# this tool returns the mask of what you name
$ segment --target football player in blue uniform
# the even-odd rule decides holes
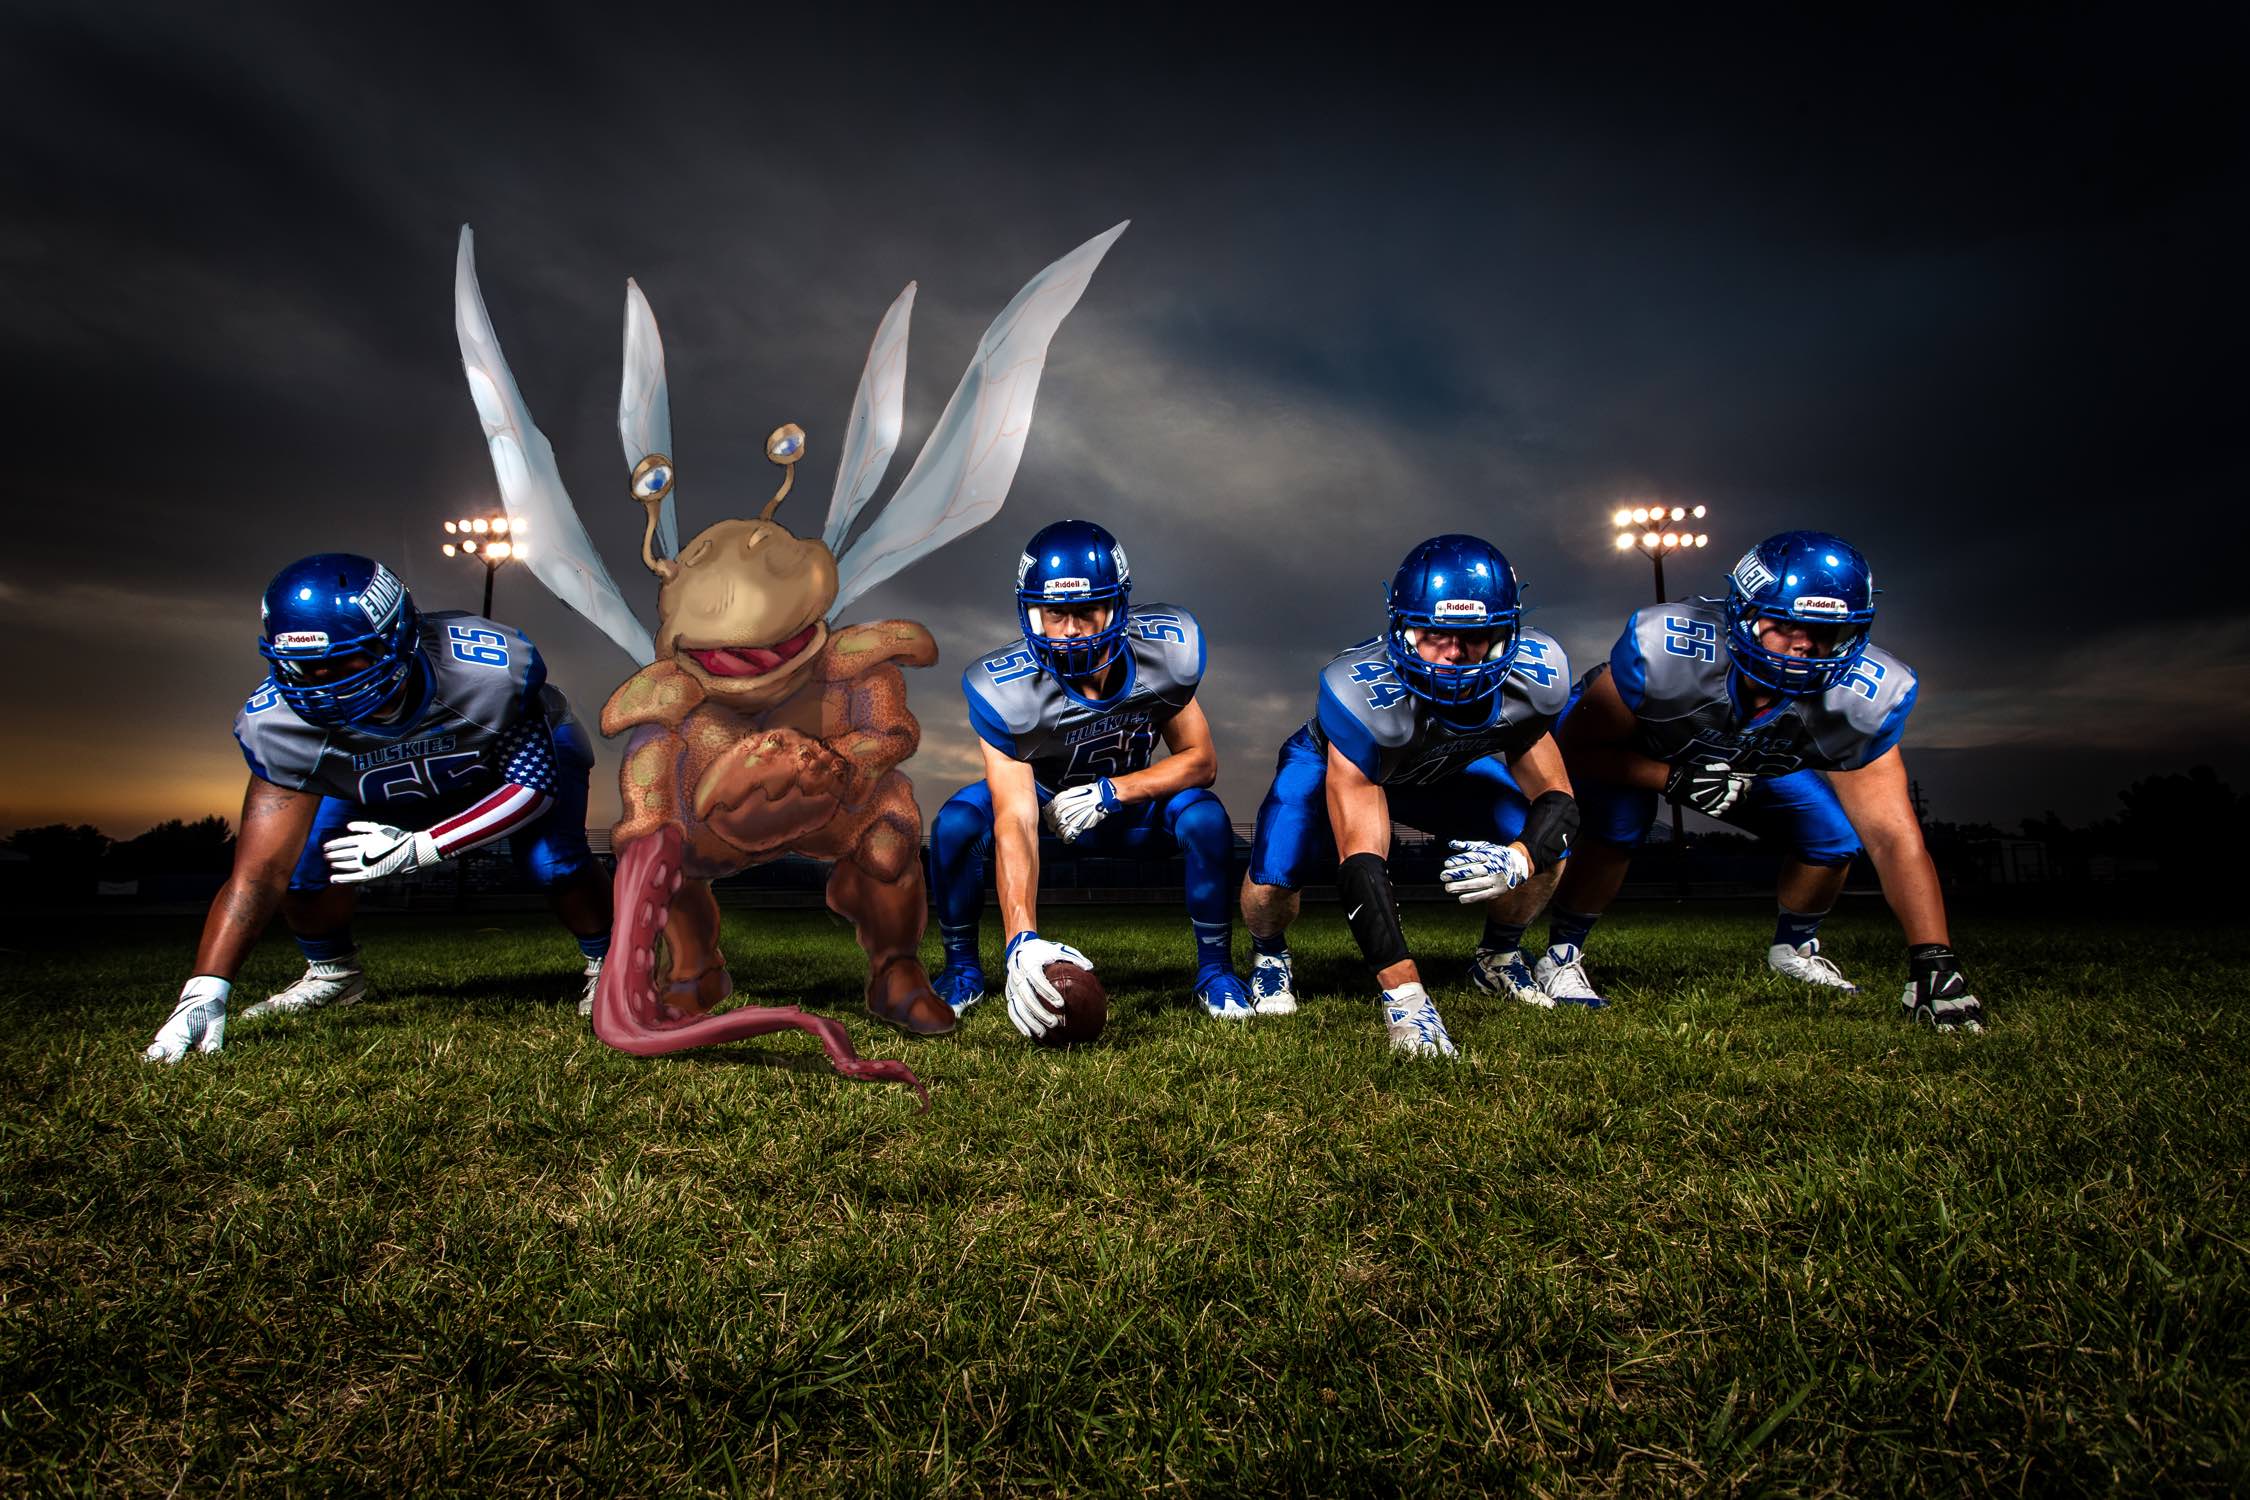
[[[189,1050],[220,1050],[234,975],[278,906],[309,962],[303,978],[242,1015],[288,1013],[361,998],[366,986],[350,927],[357,886],[509,837],[519,871],[546,890],[586,959],[581,1014],[587,1014],[609,940],[609,882],[587,847],[583,828],[592,749],[529,639],[509,626],[458,612],[421,613],[391,570],[364,556],[321,553],[281,569],[264,593],[261,649],[271,673],[240,710],[234,729],[250,771],[231,877],[210,908],[191,978],[146,1053],[151,1060],[176,1061]]]
[[[1388,630],[1339,653],[1320,673],[1317,713],[1281,749],[1271,789],[1261,807],[1241,903],[1254,946],[1253,997],[1261,1013],[1285,1014],[1297,1009],[1285,932],[1299,912],[1299,887],[1314,872],[1335,867],[1348,924],[1376,977],[1392,1047],[1416,1055],[1452,1055],[1455,1049],[1405,943],[1386,863],[1394,818],[1450,840],[1440,881],[1463,904],[1491,903],[1471,976],[1480,989],[1551,1007],[1519,951],[1524,924],[1553,891],[1579,816],[1550,728],[1568,698],[1568,659],[1552,637],[1522,625],[1519,584],[1505,555],[1481,538],[1451,533],[1424,541],[1409,553],[1387,588]]]
[[[1197,955],[1193,992],[1213,1018],[1236,1021],[1253,1015],[1247,991],[1230,964],[1231,914],[1227,878],[1233,833],[1222,803],[1210,790],[1218,764],[1209,725],[1195,697],[1205,663],[1205,641],[1195,616],[1176,605],[1131,603],[1127,557],[1110,532],[1091,522],[1065,519],[1041,530],[1029,542],[1018,566],[1016,592],[1021,638],[969,665],[962,685],[988,774],[947,801],[931,823],[931,863],[946,962],[934,984],[958,1015],[986,993],[977,942],[987,857],[995,857],[997,890],[1008,938],[1004,987],[1011,1019],[1026,1036],[1040,1037],[1061,1020],[1061,1000],[1043,970],[1057,959],[1092,968],[1083,952],[1040,937],[1036,912],[1040,825],[1079,849],[1134,858],[1185,858],[1187,903]],[[1151,762],[1159,736],[1171,753]]]
[[[1913,809],[1899,742],[1916,696],[1916,676],[1905,663],[1867,640],[1875,612],[1871,569],[1854,546],[1826,532],[1792,531],[1764,539],[1734,566],[1726,598],[1654,606],[1635,613],[1610,655],[1582,681],[1557,733],[1588,823],[1550,910],[1549,948],[1535,972],[1557,999],[1593,996],[1581,959],[1586,938],[1622,883],[1632,854],[1653,821],[1660,796],[1779,842],[1792,853],[1779,882],[1779,920],[1767,958],[1776,971],[1823,987],[1856,989],[1819,950],[1818,930],[1863,845],[1905,932],[1910,977],[1901,1004],[1909,1017],[1947,1030],[1980,1031],[1984,1015],[1950,947],[1940,885]]]

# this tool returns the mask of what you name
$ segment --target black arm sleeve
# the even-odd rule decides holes
[[[1369,965],[1378,972],[1410,958],[1385,860],[1374,853],[1359,853],[1343,861],[1338,876],[1339,893],[1345,905],[1348,925]]]

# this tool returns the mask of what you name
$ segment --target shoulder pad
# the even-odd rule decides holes
[[[1207,650],[1205,637],[1194,614],[1185,608],[1167,603],[1131,604],[1128,615],[1128,638],[1139,645],[1143,660],[1160,667],[1169,684],[1193,691],[1199,684],[1205,668]]]
[[[1331,720],[1340,710],[1379,748],[1396,748],[1411,742],[1416,728],[1416,698],[1398,678],[1382,641],[1378,639],[1346,649],[1324,666],[1320,680],[1320,718],[1325,731],[1334,739],[1338,730]]]
[[[1534,627],[1519,630],[1516,661],[1510,674],[1518,692],[1536,715],[1549,718],[1558,717],[1570,695],[1572,680],[1569,660],[1562,647],[1551,635]]]
[[[1024,734],[1036,729],[1041,721],[1047,686],[1051,680],[1022,638],[983,654],[963,672],[962,688],[971,705],[973,720],[980,711],[986,720],[1001,727],[1009,736]]]
[[[1870,644],[1847,680],[1822,696],[1823,709],[1845,720],[1855,736],[1882,743],[1875,755],[1895,744],[1907,713],[1911,711],[1917,685],[1916,673],[1907,664],[1880,647]]]
[[[301,789],[316,769],[328,737],[327,732],[302,720],[283,702],[269,679],[250,695],[234,720],[233,732],[251,773],[276,785],[292,789]]]
[[[927,629],[915,621],[888,620],[841,627],[831,633],[816,668],[824,681],[834,681],[856,676],[888,661],[918,668],[934,665],[940,657],[937,644]]]
[[[658,724],[675,729],[682,719],[704,700],[702,685],[688,672],[672,660],[662,659],[640,670],[616,689],[605,705],[599,722],[603,736],[611,737],[643,724]]]

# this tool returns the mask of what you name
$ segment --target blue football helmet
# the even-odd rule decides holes
[[[1126,556],[1114,537],[1098,524],[1070,518],[1044,527],[1030,540],[1019,562],[1016,589],[1020,625],[1029,648],[1046,669],[1063,679],[1081,679],[1102,673],[1122,653],[1128,620],[1130,573]],[[1111,616],[1103,630],[1067,639],[1049,639],[1041,613],[1046,604],[1088,605],[1108,602]]]
[[[1833,534],[1792,530],[1768,538],[1743,555],[1729,575],[1728,602],[1729,644],[1734,666],[1747,680],[1778,693],[1793,695],[1824,692],[1844,682],[1862,658],[1875,612],[1872,571],[1859,550]],[[1757,623],[1761,618],[1800,622],[1810,627],[1815,655],[1800,657],[1769,650],[1760,639]]]
[[[1386,589],[1389,617],[1386,652],[1402,683],[1415,694],[1441,707],[1458,709],[1480,704],[1500,690],[1516,659],[1521,608],[1520,592],[1515,572],[1503,554],[1488,541],[1462,534],[1446,534],[1424,541],[1408,554]],[[1489,630],[1494,633],[1482,660],[1443,664],[1425,661],[1415,648],[1420,632],[1426,629],[1453,631]]]
[[[261,605],[264,628],[259,647],[280,697],[302,720],[324,726],[359,724],[373,716],[407,685],[418,661],[418,613],[405,587],[385,565],[354,554],[318,554],[283,567],[267,587]]]

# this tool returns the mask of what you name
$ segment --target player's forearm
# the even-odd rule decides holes
[[[1364,853],[1387,859],[1391,838],[1387,799],[1380,786],[1364,782],[1356,786],[1341,786],[1332,774],[1327,787],[1330,820],[1340,861]]]
[[[997,892],[1007,936],[1037,929],[1036,898],[1039,875],[1039,859],[1036,821],[1005,818],[998,820],[995,831],[995,860]]]
[[[1174,753],[1143,770],[1111,779],[1112,789],[1120,802],[1133,803],[1159,800],[1181,790],[1211,786],[1216,781],[1217,763],[1215,752],[1207,746]]]
[[[215,897],[210,908],[195,957],[194,973],[232,982],[245,958],[277,910],[287,879],[287,870],[273,873],[237,871]]]
[[[464,811],[433,826],[429,831],[439,856],[449,858],[496,841],[535,822],[552,806],[552,798],[543,791],[514,783],[503,783],[496,791]]]
[[[1906,944],[1950,944],[1940,881],[1935,866],[1917,830],[1914,834],[1867,840],[1867,848],[1888,902],[1900,924]]]

